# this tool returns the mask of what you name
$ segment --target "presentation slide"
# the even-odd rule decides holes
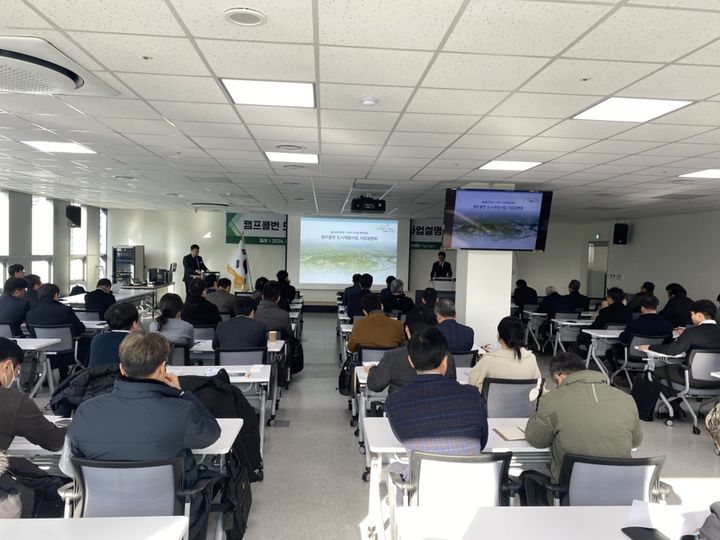
[[[354,273],[370,273],[378,280],[388,275],[398,275],[398,220],[349,219],[302,217],[300,221],[299,256],[299,282],[306,284],[347,284]]]
[[[533,192],[457,190],[456,196],[452,229],[452,248],[459,248],[499,250],[533,250],[536,246],[542,202],[542,193]]]

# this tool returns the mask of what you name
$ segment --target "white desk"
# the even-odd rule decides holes
[[[103,331],[108,329],[109,325],[104,321],[99,320],[95,321],[82,321],[86,329],[86,332],[90,332],[95,333]]]
[[[586,358],[586,368],[588,368],[591,360],[593,360],[605,377],[607,384],[610,384],[610,376],[601,360],[597,357],[598,348],[603,344],[607,345],[605,348],[614,342],[616,342],[623,330],[589,329],[583,329],[582,332],[591,336],[592,340]]]
[[[151,288],[144,288],[140,289],[136,288],[128,289],[122,289],[117,293],[113,293],[117,302],[129,302],[135,304],[142,304],[144,300],[150,300],[152,303],[156,290],[154,286]],[[84,309],[85,303],[85,293],[81,293],[76,295],[61,297],[60,302],[75,308],[79,308]]]
[[[556,326],[555,338],[553,346],[553,354],[556,355],[559,347],[564,353],[566,350],[562,341],[571,341],[576,340],[582,328],[591,325],[592,321],[588,320],[572,319],[552,319],[552,321]]]
[[[9,540],[14,539],[36,540],[41,539],[64,540],[96,540],[101,538],[105,540],[182,540],[188,531],[188,518],[184,516],[166,516],[162,517],[118,517],[61,519],[63,518],[41,519],[6,519],[0,520],[0,538]]]
[[[54,391],[54,382],[51,376],[51,366],[46,354],[46,349],[53,345],[57,344],[62,341],[58,338],[12,338],[23,351],[36,353],[37,363],[42,366],[42,370],[38,379],[29,393],[29,397],[32,398],[36,395],[45,380],[48,380],[48,384],[51,396]],[[34,367],[31,372],[34,373]]]
[[[657,366],[666,366],[682,364],[684,362],[686,354],[684,352],[676,355],[668,355],[649,350],[645,351],[647,362],[645,369],[654,373]],[[660,392],[660,399],[668,410],[668,418],[664,421],[668,425],[672,425],[674,414],[674,408],[667,397],[664,392]]]
[[[541,320],[547,317],[547,314],[537,312],[526,311],[522,312],[528,317],[525,334],[525,343],[529,345],[529,339],[531,336],[539,351],[541,347],[539,341],[536,334],[536,331],[539,327]]]

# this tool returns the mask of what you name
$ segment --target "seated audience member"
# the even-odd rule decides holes
[[[378,296],[373,293],[367,293],[362,299],[363,318],[354,323],[347,347],[350,352],[355,352],[361,346],[365,346],[381,348],[395,348],[401,346],[405,340],[403,330],[403,322],[390,318],[384,313],[382,304]]]
[[[255,288],[254,292],[249,297],[254,300],[258,304],[262,298],[262,292],[265,286],[269,281],[266,277],[261,277],[256,280],[255,284]]]
[[[654,293],[655,285],[651,282],[647,281],[642,284],[639,292],[634,295],[627,304],[628,309],[633,313],[641,311],[641,302],[643,298],[648,297],[654,297]]]
[[[625,330],[620,334],[619,339],[624,345],[629,345],[634,336],[658,337],[671,336],[673,328],[671,324],[657,313],[659,302],[657,298],[651,295],[642,295],[640,302],[640,309],[641,315],[636,319],[629,323]]]
[[[121,342],[127,337],[129,333],[138,329],[139,314],[136,307],[132,304],[127,302],[122,302],[111,305],[106,311],[105,319],[109,327],[109,331],[98,334],[93,337],[90,348],[88,367],[95,367],[106,364],[116,364],[120,363],[119,350]]]
[[[659,312],[661,316],[667,320],[675,327],[683,327],[692,324],[690,313],[692,300],[688,298],[686,290],[682,285],[675,283],[671,283],[666,286],[666,291],[669,299],[663,309]]]
[[[21,325],[25,320],[27,312],[30,310],[30,304],[23,298],[27,287],[27,281],[23,278],[18,278],[12,277],[5,281],[2,297],[0,295],[0,323],[9,323],[14,336],[22,336]]]
[[[274,281],[269,281],[265,286],[263,290],[263,297],[257,307],[255,314],[255,320],[263,324],[267,331],[279,331],[281,339],[289,339],[293,334],[289,313],[279,306],[280,296],[278,283]]]
[[[574,279],[568,283],[568,290],[569,294],[565,296],[571,309],[571,311],[587,311],[589,308],[589,298],[579,292],[581,285],[580,280]]]
[[[227,278],[220,278],[217,282],[217,288],[214,292],[208,293],[206,297],[209,302],[216,305],[220,313],[228,313],[232,316],[236,315],[236,296],[230,292],[232,282]]]
[[[555,317],[557,313],[567,313],[573,311],[567,298],[559,294],[554,286],[548,286],[545,290],[545,296],[543,300],[540,304],[537,310],[538,313],[546,313],[548,321]]]
[[[402,313],[406,313],[415,307],[414,301],[405,295],[404,290],[404,284],[402,280],[396,279],[390,284],[391,294],[387,301],[380,299],[382,300],[385,312],[397,311]]]
[[[513,293],[512,298],[513,303],[523,310],[525,305],[538,305],[538,300],[537,293],[535,289],[528,286],[526,280],[522,279],[518,279],[516,282],[516,287]]]
[[[680,334],[672,343],[656,345],[642,345],[638,348],[644,351],[648,350],[669,355],[675,355],[687,352],[692,349],[720,349],[720,327],[716,322],[717,308],[711,300],[703,299],[691,303],[691,319],[694,326],[686,328],[681,326],[675,330]]]
[[[444,298],[438,300],[435,306],[434,310],[437,322],[437,328],[444,336],[448,342],[449,350],[453,353],[469,351],[473,349],[474,343],[474,331],[471,327],[458,323],[456,319],[456,313],[454,301]]]
[[[255,319],[256,305],[250,298],[239,298],[237,305],[238,315],[228,320],[222,322],[218,324],[213,341],[213,349],[232,349],[258,347],[266,346],[267,340],[267,330],[264,324]]]
[[[288,303],[295,299],[296,295],[296,291],[295,287],[291,285],[289,277],[288,272],[284,270],[279,270],[276,275],[281,298],[284,298]]]
[[[382,289],[380,293],[381,300],[385,306],[388,300],[392,295],[390,287],[391,283],[397,278],[391,275],[386,278],[386,288]]]
[[[116,300],[112,292],[112,284],[110,280],[102,277],[97,283],[95,290],[85,294],[85,311],[96,311],[99,313],[100,319],[104,319],[106,310],[112,305],[116,303]]]
[[[541,373],[538,367],[535,355],[523,347],[524,339],[524,329],[522,321],[514,317],[505,317],[500,322],[497,328],[500,349],[489,352],[480,357],[477,363],[471,370],[468,376],[469,383],[481,389],[485,378],[514,379],[536,379],[541,377]]]
[[[200,473],[190,450],[206,447],[216,441],[221,433],[221,428],[211,414],[192,393],[183,391],[176,375],[165,372],[170,349],[169,344],[162,334],[138,331],[130,335],[120,346],[120,365],[121,377],[116,381],[112,392],[83,402],[76,411],[68,433],[69,449],[72,456],[93,460],[128,461],[164,460],[183,456],[185,466],[184,485],[191,488],[197,480]],[[207,501],[200,497],[192,501],[190,524],[191,538],[204,540],[208,508]]]
[[[40,277],[34,274],[27,274],[24,279],[27,281],[28,287],[25,293],[24,299],[30,304],[30,309],[37,307],[40,302],[38,295],[38,290],[42,285]]]
[[[550,359],[549,368],[550,376],[559,388],[541,396],[537,410],[528,420],[525,432],[528,443],[537,448],[550,448],[550,479],[557,484],[564,456],[569,453],[598,457],[617,458],[630,458],[632,449],[640,445],[642,436],[637,407],[632,397],[620,390],[606,384],[602,373],[585,369],[585,362],[573,353],[562,353]],[[544,489],[540,489],[539,477],[548,480],[547,476],[537,471],[527,471],[520,476],[524,481],[524,500],[531,505],[547,505]]]
[[[14,387],[24,358],[24,353],[14,341],[0,337],[0,419],[0,518],[61,517],[62,512],[56,490],[68,481],[48,474],[29,461],[19,457],[12,457],[12,468],[5,473],[1,470],[9,466],[8,461],[2,453],[8,450],[15,437],[24,437],[32,443],[50,451],[57,451],[62,449],[66,430],[57,426],[46,418],[33,400],[25,393]]]
[[[74,338],[78,337],[85,332],[85,325],[80,321],[72,308],[59,302],[60,293],[59,286],[52,284],[43,284],[37,293],[41,303],[35,308],[30,310],[26,316],[26,321],[31,330],[34,326],[53,325],[68,325]],[[51,358],[51,367],[59,370],[60,380],[66,379],[69,372],[68,368],[74,364],[74,353],[67,355],[56,355]]]
[[[217,306],[208,301],[205,297],[206,288],[204,280],[200,278],[194,278],[190,283],[188,287],[188,298],[182,309],[181,319],[195,326],[215,325],[222,320],[219,313]]]
[[[633,321],[632,314],[623,302],[625,299],[625,294],[623,290],[617,287],[612,287],[607,290],[605,302],[606,306],[599,310],[589,329],[605,329],[609,324],[626,325]],[[586,352],[592,340],[591,336],[585,333],[580,333],[577,338],[577,346],[580,351]]]
[[[355,273],[352,277],[352,281],[353,285],[345,288],[343,292],[341,299],[343,305],[347,305],[349,297],[355,294],[360,292],[362,288],[360,282],[361,274]]]
[[[423,290],[421,298],[421,303],[426,307],[433,310],[438,299],[438,294],[436,289],[429,287]]]
[[[25,278],[26,275],[24,269],[24,265],[16,263],[9,266],[8,271],[9,277],[20,278]]]
[[[216,274],[208,274],[204,276],[204,280],[206,289],[206,295],[213,293],[217,290],[217,286],[218,282]]]
[[[189,323],[181,319],[181,314],[183,307],[183,303],[182,299],[179,295],[172,293],[167,293],[160,298],[159,305],[160,315],[150,324],[149,328],[150,332],[162,333],[171,344],[185,346],[185,345],[192,346],[194,343],[194,327]]]
[[[366,369],[368,373],[367,384],[368,389],[374,392],[380,392],[387,388],[389,394],[415,380],[417,372],[408,361],[407,341],[403,346],[385,352],[378,365]],[[404,325],[405,336],[410,339],[413,334],[418,333],[435,324],[435,316],[433,311],[423,306],[417,306],[408,313]],[[454,360],[449,353],[447,370],[444,375],[451,379],[456,379],[456,372]]]
[[[362,315],[362,299],[366,294],[371,292],[371,288],[373,283],[373,276],[368,273],[361,275],[360,281],[361,291],[352,295],[348,299],[346,312],[351,318],[357,315]]]
[[[488,434],[487,411],[482,397],[475,387],[461,384],[444,376],[447,369],[448,357],[447,344],[442,334],[435,328],[430,327],[412,335],[408,345],[409,362],[418,371],[415,380],[389,395],[385,405],[390,426],[397,437],[407,449],[455,455],[468,455],[479,454],[487,443]]]

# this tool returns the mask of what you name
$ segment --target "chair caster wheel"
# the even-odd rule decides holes
[[[720,456],[720,447],[716,446],[715,449],[715,451],[716,455]]]
[[[352,411],[352,404],[351,400],[348,400],[348,410]]]
[[[267,421],[267,426],[274,426],[275,422],[275,418],[272,418]]]
[[[362,455],[365,455],[366,453],[366,449],[364,445],[364,443],[360,443],[359,449],[359,453]]]
[[[673,425],[673,421],[672,419],[669,419],[665,420],[665,425],[669,427],[671,427]]]
[[[359,428],[358,428],[354,431],[354,434],[357,438],[359,435]]]
[[[257,475],[257,481],[262,482],[264,479],[264,475],[263,471],[260,471],[256,473]]]
[[[362,475],[362,479],[364,482],[368,482],[369,480],[369,471],[365,471]]]
[[[357,422],[358,422],[357,418],[353,417],[350,421],[350,426],[353,427],[357,426]]]
[[[693,434],[698,435],[702,432],[701,431],[699,427],[695,426],[693,426],[692,430]]]

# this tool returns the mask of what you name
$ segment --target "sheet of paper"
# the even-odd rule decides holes
[[[627,520],[626,527],[640,527],[656,529],[670,538],[679,538],[684,535],[695,533],[710,514],[709,510],[699,511],[688,511],[688,507],[653,503],[634,500]]]
[[[503,440],[508,441],[520,441],[525,440],[525,433],[523,429],[517,426],[512,426],[508,427],[498,428],[493,428],[493,431],[497,433]]]

